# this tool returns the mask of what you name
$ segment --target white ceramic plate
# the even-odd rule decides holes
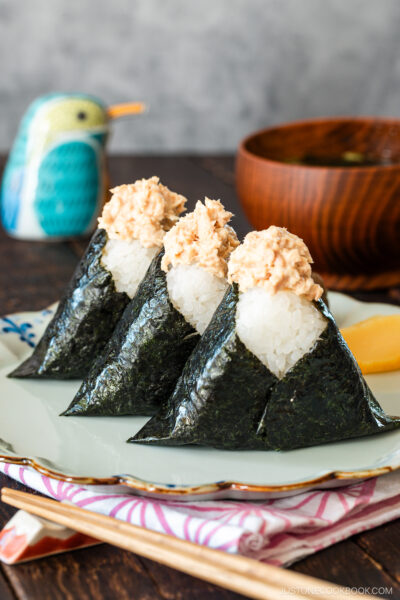
[[[130,444],[124,442],[145,423],[146,417],[58,417],[59,413],[68,406],[80,383],[7,379],[6,375],[31,352],[33,344],[39,339],[51,316],[51,310],[33,313],[23,313],[0,319],[0,460],[20,464],[29,464],[44,474],[81,485],[112,486],[110,490],[173,497],[185,500],[201,497],[261,498],[295,494],[310,488],[340,485],[395,469],[400,466],[400,430],[378,435],[281,453],[269,451],[226,451],[197,447],[161,447]],[[400,313],[400,308],[391,305],[361,303],[341,294],[330,293],[331,308],[340,326],[345,326],[377,314]],[[400,371],[369,376],[367,380],[378,400],[388,414],[400,414]]]

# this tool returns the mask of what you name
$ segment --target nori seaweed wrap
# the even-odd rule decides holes
[[[323,290],[312,278],[311,257],[303,241],[281,228],[271,227],[263,232],[251,232],[232,254],[229,264],[229,278],[233,283],[187,363],[171,397],[161,409],[129,442],[168,445],[197,444],[227,449],[263,449],[286,450],[382,432],[400,426],[400,418],[386,416],[368,387],[331,314],[321,298]]]
[[[194,211],[182,217],[164,237],[164,249],[153,261],[133,300],[128,305],[102,357],[98,358],[70,406],[63,414],[67,416],[76,415],[124,415],[128,414],[153,415],[171,394],[187,360],[223,297],[228,286],[226,278],[228,254],[239,244],[235,233],[227,224],[232,214],[226,211],[219,201],[205,199],[204,204],[198,202]]]
[[[62,414],[66,416],[99,415],[154,414],[161,402],[169,397],[187,359],[197,342],[200,336],[171,303],[166,285],[166,274],[160,268],[163,250],[154,259],[135,296],[127,306],[104,352],[94,363],[88,375],[68,409]]]
[[[102,352],[129,300],[128,294],[117,292],[111,273],[103,267],[101,260],[104,247],[107,241],[107,233],[102,229],[97,229],[90,242],[85,254],[81,260],[52,319],[30,357],[12,372],[8,377],[23,378],[40,378],[71,379],[84,377],[88,372],[94,356]]]
[[[278,450],[285,450],[368,435],[393,429],[400,426],[400,418],[387,416],[373,395],[361,373],[360,369],[338,329],[333,317],[323,302],[319,300],[317,305],[322,314],[328,319],[328,324],[312,351],[305,355],[271,390],[257,433],[269,447]]]
[[[201,339],[185,365],[172,396],[156,415],[129,441],[165,445],[199,444],[228,449],[239,448],[261,448],[263,444],[257,437],[257,429],[264,412],[266,401],[270,388],[277,382],[277,378],[241,342],[236,332],[236,310],[238,298],[237,285],[229,287],[223,299]]]
[[[102,352],[126,306],[134,296],[152,260],[160,251],[165,232],[173,226],[184,209],[186,198],[161,185],[158,176],[113,188],[111,200],[106,203],[99,219],[99,227],[94,234],[84,255],[58,307],[57,311],[32,355],[10,375],[11,377],[54,378],[63,379],[84,378],[96,357]]]
[[[263,449],[286,450],[382,432],[400,426],[400,419],[387,416],[374,397],[341,335],[332,316],[321,299],[315,304],[328,321],[328,325],[312,350],[301,359],[279,380],[242,344],[235,331],[235,315],[238,296],[236,286],[231,286],[201,340],[187,362],[174,391],[167,404],[134,436],[127,441],[161,445],[197,444],[226,449]]]

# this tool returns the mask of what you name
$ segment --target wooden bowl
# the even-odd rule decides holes
[[[339,289],[371,289],[394,286],[400,284],[400,119],[362,118],[326,118],[292,123],[263,130],[247,137],[239,147],[236,165],[237,192],[247,216],[255,229],[263,229],[272,224],[283,226],[304,239],[309,248],[317,270],[323,275],[329,287]],[[316,157],[329,163],[334,157],[349,156],[350,152],[376,163],[390,162],[369,166],[314,166],[292,163],[304,157]]]

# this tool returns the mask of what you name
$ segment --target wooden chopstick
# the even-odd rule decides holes
[[[351,598],[365,598],[365,595],[352,593],[348,590],[324,581],[280,568],[264,564],[249,558],[233,555],[139,527],[125,522],[80,508],[24,492],[3,488],[2,493],[3,502],[63,525],[106,542],[220,586],[259,600],[277,599],[318,600],[329,598],[344,600]]]

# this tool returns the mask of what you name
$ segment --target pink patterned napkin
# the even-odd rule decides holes
[[[375,527],[400,516],[400,471],[344,487],[328,490],[313,490],[291,497],[265,501],[203,501],[185,502],[156,500],[128,494],[101,493],[43,476],[30,468],[7,464],[0,464],[0,471],[28,486],[57,500],[67,500],[78,506],[154,530],[224,551],[244,555],[276,565],[285,566],[359,532]]]

